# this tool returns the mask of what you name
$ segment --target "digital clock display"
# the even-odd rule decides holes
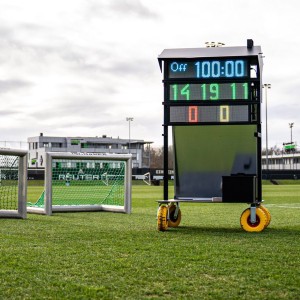
[[[189,124],[193,125],[199,123],[231,123],[235,122],[240,123],[245,123],[249,122],[249,109],[248,105],[235,105],[230,106],[226,105],[216,106],[170,106],[170,124],[175,123],[182,123]]]
[[[204,60],[182,61],[170,61],[168,68],[169,78],[187,78],[204,79],[208,79],[229,78],[227,79],[236,78],[244,78],[248,77],[248,67],[247,60],[241,59],[237,59],[217,60],[219,59],[208,60]]]
[[[246,83],[217,83],[181,84],[170,84],[170,101],[190,101],[197,100],[202,101],[209,100],[213,101],[222,100],[249,100],[249,89],[247,81]]]

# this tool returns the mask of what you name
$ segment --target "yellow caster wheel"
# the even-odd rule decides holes
[[[267,223],[266,227],[270,224],[271,220],[271,215],[269,211],[265,206],[261,205],[258,207],[264,211],[266,215],[268,220],[267,219]]]
[[[168,226],[171,227],[178,227],[181,221],[181,211],[179,208],[178,212],[177,217],[175,217],[176,205],[173,204],[169,206],[169,215]]]
[[[268,219],[264,211],[260,208],[256,208],[256,221],[255,223],[251,223],[250,216],[250,208],[246,208],[248,209],[244,210],[241,216],[240,221],[241,226],[245,231],[250,232],[261,232],[267,225]]]
[[[168,226],[168,222],[167,218],[168,214],[168,210],[167,206],[160,206],[158,210],[157,217],[157,228],[159,231],[163,231],[167,230]]]

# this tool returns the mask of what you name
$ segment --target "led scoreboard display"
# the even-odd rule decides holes
[[[166,60],[164,68],[165,98],[166,121],[168,125],[185,125],[218,124],[222,125],[227,124],[252,124],[257,122],[257,106],[259,102],[259,81],[255,80],[256,76],[255,70],[253,69],[251,57],[213,57],[203,58]]]

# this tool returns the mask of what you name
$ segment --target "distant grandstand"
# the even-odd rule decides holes
[[[287,149],[277,153],[273,152],[266,157],[266,155],[262,155],[262,167],[263,179],[300,179],[300,152],[297,152],[297,147],[290,147],[293,145],[289,144],[283,146],[288,146]]]

